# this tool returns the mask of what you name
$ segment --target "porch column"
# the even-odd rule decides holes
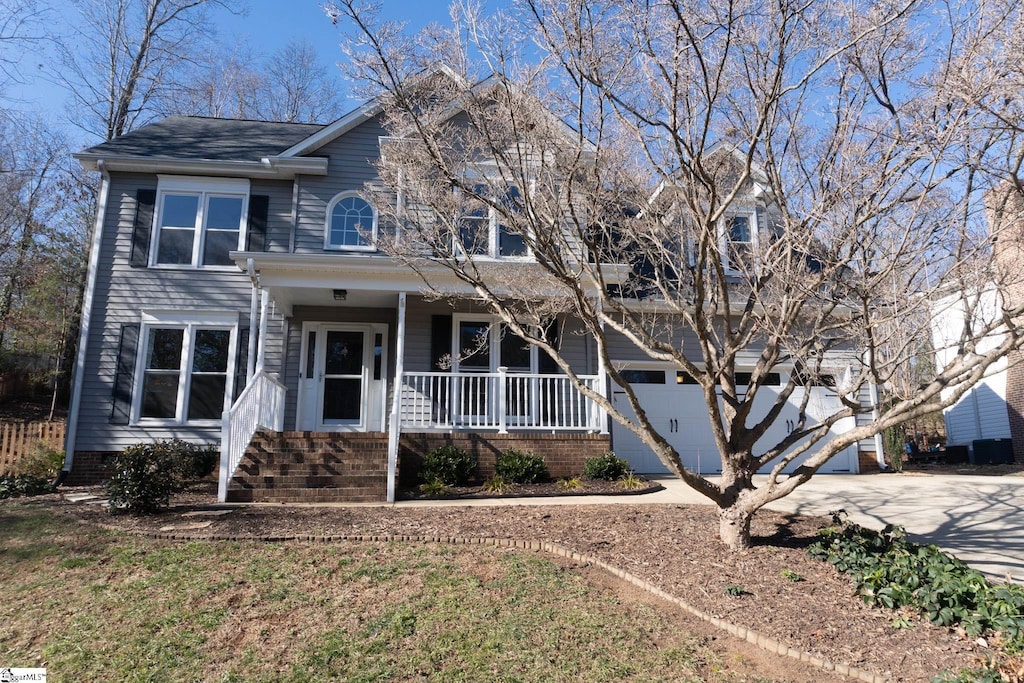
[[[249,331],[247,347],[246,366],[246,386],[250,383],[255,373],[256,361],[256,345],[257,321],[259,298],[259,292],[258,279],[255,274],[254,262],[253,259],[247,259],[247,269],[251,283],[250,311],[249,320]]]
[[[607,369],[604,360],[604,356],[598,347],[598,390],[604,398],[608,399],[608,380]],[[599,407],[598,411],[598,415],[600,434],[605,435],[609,434],[608,423],[608,416],[606,411],[603,407]],[[599,318],[599,325],[603,337],[605,329],[603,318]],[[602,309],[600,298],[597,303],[597,308],[599,315]]]
[[[259,340],[256,359],[256,372],[262,372],[265,364],[265,352],[268,321],[269,293],[267,289],[263,289],[261,296],[259,332]]]
[[[404,351],[406,331],[406,302],[407,296],[405,292],[398,292],[395,371],[393,380],[393,391],[391,413],[388,434],[387,502],[391,503],[395,502],[396,482],[396,477],[401,426],[400,417],[402,386],[404,370]]]

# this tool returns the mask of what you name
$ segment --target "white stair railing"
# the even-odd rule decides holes
[[[218,498],[222,502],[226,501],[228,483],[236,470],[254,434],[260,429],[283,431],[286,388],[277,378],[260,370],[255,375],[232,406],[222,414],[221,460],[219,478]]]

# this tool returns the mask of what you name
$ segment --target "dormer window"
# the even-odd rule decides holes
[[[338,250],[369,251],[374,250],[377,236],[377,213],[373,206],[357,194],[347,191],[336,196],[327,207],[327,223],[325,233],[325,249]]]

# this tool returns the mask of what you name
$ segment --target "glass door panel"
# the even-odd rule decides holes
[[[357,424],[362,422],[364,402],[365,332],[360,330],[327,330],[324,336],[323,365],[323,394],[321,419],[323,424],[337,424],[342,423]]]

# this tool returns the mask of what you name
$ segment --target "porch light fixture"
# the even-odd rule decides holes
[[[339,301],[346,301],[348,293],[346,289],[333,289],[333,296],[334,300]]]

